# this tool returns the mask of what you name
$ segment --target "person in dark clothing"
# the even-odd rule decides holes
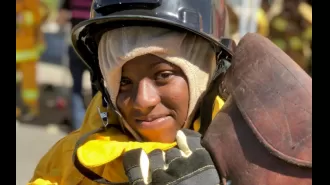
[[[71,102],[72,112],[72,129],[75,130],[79,128],[83,120],[85,112],[85,107],[83,99],[82,91],[83,89],[82,85],[82,81],[83,73],[88,69],[87,67],[76,54],[72,46],[70,45],[68,50],[69,62],[69,67],[73,82],[72,91],[72,98]],[[57,21],[59,25],[63,25],[71,22],[71,27],[73,27],[83,20],[89,19],[90,9],[91,4],[93,0],[64,0],[64,1],[60,9]],[[92,91],[93,97],[96,93],[96,91],[92,84]]]

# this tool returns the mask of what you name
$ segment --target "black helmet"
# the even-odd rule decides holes
[[[223,36],[225,28],[226,13],[225,0],[93,0],[91,7],[91,12],[90,19],[82,22],[75,26],[72,31],[72,44],[77,53],[87,65],[91,72],[92,78],[92,82],[104,95],[103,79],[98,65],[97,48],[101,35],[106,31],[122,27],[131,26],[143,26],[164,27],[172,29],[179,29],[194,33],[208,40],[214,46],[215,50],[218,54],[227,54],[231,52],[221,44],[220,39]]]

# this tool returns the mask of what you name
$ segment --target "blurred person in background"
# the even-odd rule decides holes
[[[232,36],[237,33],[238,29],[238,16],[235,12],[231,5],[227,5],[228,20],[229,22],[229,32],[230,36]]]
[[[40,28],[38,29],[37,30],[37,46],[40,56],[43,54],[46,49],[46,46],[44,34],[41,29],[42,25],[45,24],[49,17],[50,13],[50,11],[47,5],[42,1],[40,1],[40,8],[39,8],[41,16],[41,23],[38,27]]]
[[[244,0],[242,1],[241,2],[241,9],[239,17],[239,37],[242,38],[245,34],[250,32],[251,33],[257,32],[257,13],[261,6],[261,0]]]
[[[309,65],[309,59],[311,55],[311,51],[310,46],[312,38],[312,10],[311,6],[304,1],[298,0],[292,1],[283,1],[282,5],[282,11],[271,19],[270,24],[270,31],[269,38],[279,47],[283,50],[295,61],[305,70],[308,71]]]
[[[238,44],[239,39],[247,33],[250,32],[256,32],[266,37],[268,36],[269,32],[269,23],[266,12],[267,12],[270,3],[266,0],[262,0],[261,2],[250,1],[251,4],[247,3],[243,4],[242,2],[231,0],[226,1],[227,5],[227,9],[230,25],[230,32],[231,38],[235,40]],[[249,10],[244,13],[249,15],[239,15],[242,9]],[[248,6],[253,6],[252,9]],[[255,9],[257,11],[251,11]]]
[[[69,67],[73,82],[72,91],[71,108],[72,106],[72,117],[71,130],[75,130],[79,128],[82,123],[85,112],[85,108],[83,94],[83,88],[82,84],[83,78],[83,73],[88,69],[87,67],[76,54],[71,44],[68,51],[69,59]],[[59,11],[57,22],[61,27],[68,23],[71,23],[71,27],[73,27],[80,22],[89,19],[90,13],[90,7],[93,0],[64,0],[64,1]],[[94,90],[92,89],[94,94]]]
[[[16,118],[24,122],[34,121],[39,115],[39,91],[36,76],[36,68],[37,62],[39,58],[44,50],[45,46],[43,40],[43,34],[41,31],[41,25],[47,18],[48,11],[46,6],[41,3],[40,0],[16,0],[16,71],[22,74],[21,85],[21,97],[23,101],[23,106],[16,106]]]

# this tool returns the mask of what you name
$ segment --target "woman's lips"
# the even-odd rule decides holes
[[[156,127],[165,123],[172,117],[169,116],[164,116],[156,118],[144,119],[142,120],[136,119],[136,123],[137,122],[139,127]]]

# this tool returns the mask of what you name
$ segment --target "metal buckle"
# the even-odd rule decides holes
[[[107,127],[109,123],[108,120],[109,120],[108,117],[108,112],[107,111],[103,112],[101,111],[100,107],[97,107],[99,115],[100,115],[104,128],[108,128]],[[108,111],[108,108],[107,109]]]

